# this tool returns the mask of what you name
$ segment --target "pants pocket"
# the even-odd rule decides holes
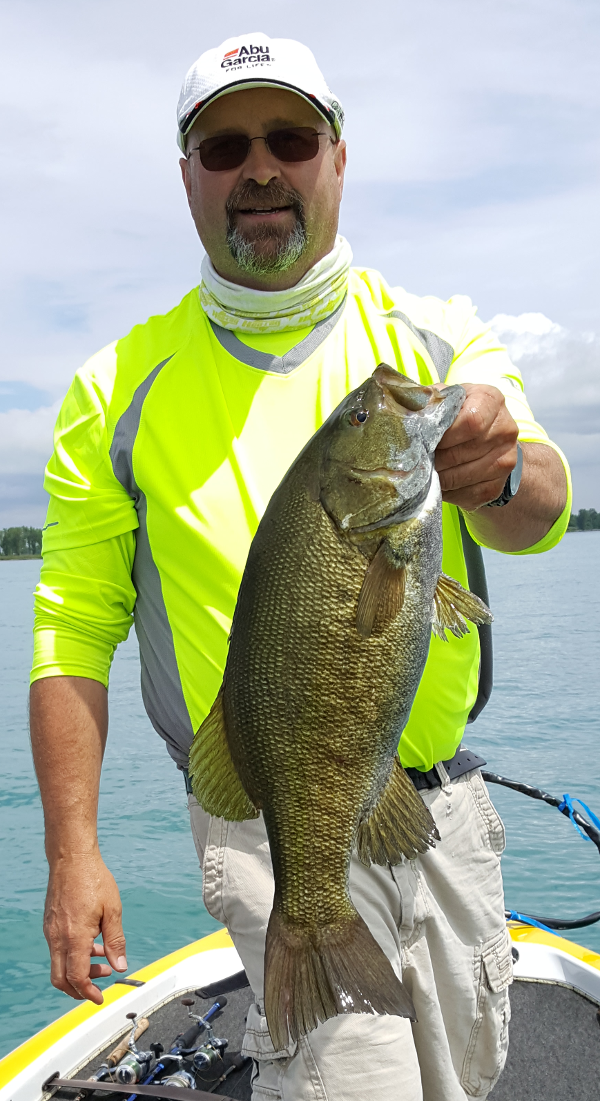
[[[470,778],[470,786],[476,807],[484,826],[489,844],[493,851],[499,856],[504,852],[506,841],[505,828],[501,818],[491,799],[486,785],[481,776],[479,771],[475,771]]]
[[[475,954],[474,965],[474,975],[477,989],[476,1016],[471,1032],[461,1074],[461,1084],[469,1096],[485,1099],[496,1082],[504,1066],[508,1047],[508,1026],[510,1019],[510,1008],[508,988],[512,980],[512,959],[508,931],[504,929],[487,940]]]
[[[223,867],[225,858],[228,830],[228,823],[222,818],[209,817],[208,827],[202,866],[203,894],[203,902],[209,914],[223,924],[228,925],[224,907],[223,876]]]
[[[252,1058],[254,1065],[252,1077],[252,1099],[264,1098],[273,1101],[280,1101],[282,1094],[281,1083],[284,1074],[296,1049],[297,1044],[292,1044],[288,1047],[276,1052],[273,1046],[265,1017],[257,1004],[253,1003],[249,1008],[246,1025],[246,1031],[241,1049],[243,1054]]]
[[[203,864],[209,825],[209,816],[198,803],[194,795],[191,793],[188,794],[188,809],[190,817],[190,822],[191,830],[201,869]]]

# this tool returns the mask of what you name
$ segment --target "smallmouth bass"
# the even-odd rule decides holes
[[[396,751],[426,662],[432,629],[443,638],[447,629],[459,637],[468,632],[467,622],[491,622],[487,606],[442,572],[441,493],[433,462],[435,447],[462,407],[465,395],[460,385],[439,390],[417,384],[382,363],[370,378],[345,398],[303,449],[272,497],[252,543],[238,595],[222,687],[210,713],[196,735],[189,758],[195,796],[207,812],[234,821],[264,815],[276,886],[265,952],[265,1013],[276,1051],[336,1014],[352,1012],[393,1013],[415,1019],[413,1002],[350,899],[347,883],[353,848],[365,864],[396,864],[425,852],[439,837],[432,817],[401,765]]]

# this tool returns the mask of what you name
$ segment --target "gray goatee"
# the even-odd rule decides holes
[[[247,180],[230,195],[226,205],[227,221],[227,242],[231,255],[243,272],[253,275],[266,275],[284,272],[293,266],[305,251],[308,241],[303,200],[299,193],[276,182],[263,187]],[[251,208],[255,205],[264,207],[271,204],[275,206],[289,206],[296,215],[293,229],[287,230],[282,227],[265,225],[257,227],[250,237],[244,235],[235,225],[235,215],[240,209]],[[260,247],[264,242],[274,242],[275,247],[268,256],[261,254]]]

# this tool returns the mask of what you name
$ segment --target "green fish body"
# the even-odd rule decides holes
[[[273,495],[253,541],[238,595],[222,689],[193,744],[189,766],[198,800],[208,812],[236,821],[263,813],[271,850],[275,889],[265,954],[265,1012],[276,1051],[334,1015],[349,1012],[394,1013],[416,1019],[411,999],[353,905],[348,892],[349,863],[355,846],[363,863],[393,864],[427,851],[438,836],[433,819],[400,764],[396,751],[426,662],[432,628],[444,637],[447,628],[459,635],[467,632],[466,619],[490,622],[486,606],[442,573],[441,489],[433,467],[434,447],[456,416],[465,396],[460,386],[439,390],[419,386],[382,364],[371,378],[346,398],[306,446]]]

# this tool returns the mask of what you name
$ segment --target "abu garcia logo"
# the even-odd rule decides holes
[[[251,45],[239,47],[226,53],[221,64],[222,68],[237,66],[241,66],[248,63],[255,63],[270,62],[274,60],[270,55],[268,47]]]

